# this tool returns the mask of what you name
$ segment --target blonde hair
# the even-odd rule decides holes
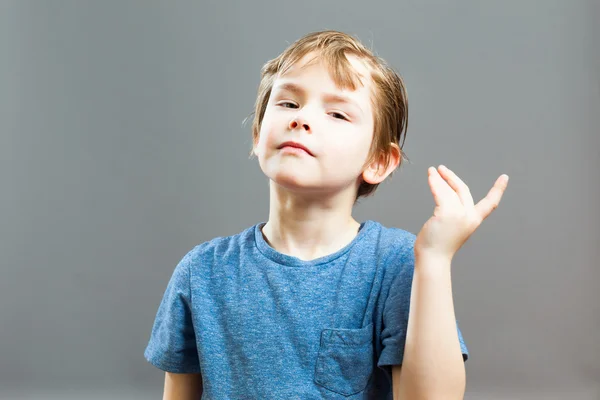
[[[402,149],[406,135],[408,112],[408,106],[406,90],[403,80],[386,62],[364,46],[358,39],[338,31],[326,30],[307,34],[293,43],[277,57],[267,62],[261,69],[261,78],[256,101],[252,128],[253,144],[257,143],[263,119],[275,79],[282,75],[307,54],[316,52],[318,56],[327,66],[336,85],[342,89],[355,90],[361,81],[358,75],[346,57],[347,54],[356,56],[370,67],[370,75],[373,85],[372,103],[374,112],[374,132],[373,139],[365,167],[383,155],[386,167],[390,160],[391,143],[395,143],[400,149],[400,166],[403,159],[408,160]],[[379,185],[362,182],[357,191],[356,200],[363,196],[371,195]]]

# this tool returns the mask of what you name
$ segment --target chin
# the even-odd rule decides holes
[[[335,193],[340,193],[348,189],[347,185],[339,184],[337,185],[332,182],[325,184],[321,182],[310,181],[299,176],[278,174],[280,175],[270,176],[269,177],[271,181],[280,187],[292,193],[306,195],[329,195]],[[355,192],[357,189],[351,189]]]
[[[304,179],[295,175],[287,174],[277,174],[269,178],[277,184],[287,189],[295,191],[300,191],[314,189],[315,185],[308,182]]]
[[[295,173],[291,171],[263,171],[269,179],[278,185],[288,190],[295,192],[312,192],[319,189],[321,187],[315,181],[302,174]]]

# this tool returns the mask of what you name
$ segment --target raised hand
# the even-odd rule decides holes
[[[441,164],[437,169],[431,166],[428,170],[428,182],[436,204],[433,215],[424,225],[418,235],[415,244],[415,255],[430,254],[451,259],[483,221],[497,208],[508,183],[508,176],[504,174],[500,176],[486,196],[475,205],[468,186],[453,172]]]

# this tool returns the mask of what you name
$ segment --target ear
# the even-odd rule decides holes
[[[389,153],[389,162],[387,167],[385,163],[385,154],[381,153],[373,162],[369,164],[362,174],[362,177],[364,181],[370,184],[379,184],[397,168],[400,162],[400,157],[401,151],[397,144],[391,142],[391,147]]]

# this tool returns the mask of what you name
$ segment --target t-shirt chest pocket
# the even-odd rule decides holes
[[[330,328],[322,329],[320,343],[315,369],[314,382],[331,391],[347,396],[362,392],[366,387],[372,374],[374,362],[373,357],[373,323],[362,328],[354,329]]]

